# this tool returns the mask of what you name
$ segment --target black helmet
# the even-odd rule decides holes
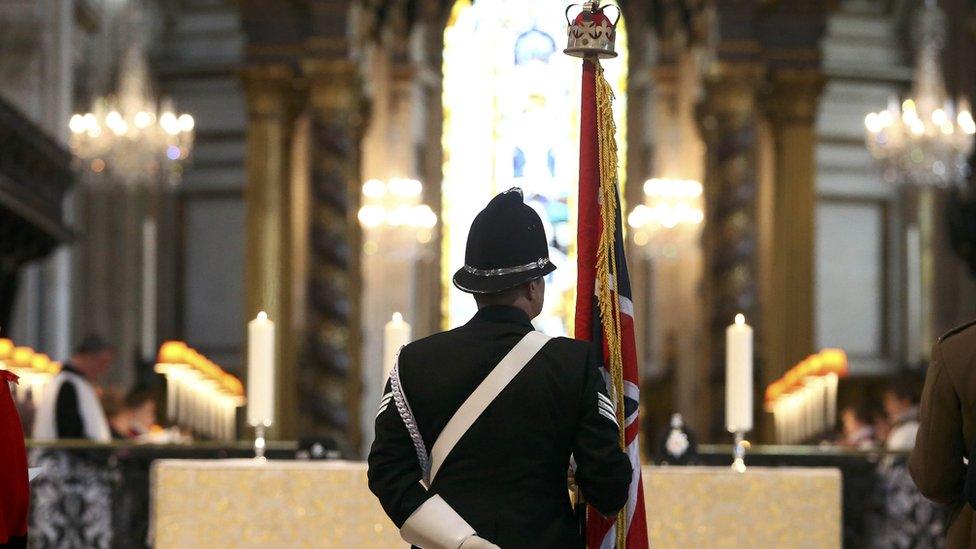
[[[503,291],[548,274],[557,269],[550,261],[547,239],[541,218],[532,208],[523,202],[523,194],[521,188],[514,188],[495,196],[476,217],[471,226],[466,245],[465,265],[454,274],[453,281],[456,287],[465,292],[476,294],[489,294]]]

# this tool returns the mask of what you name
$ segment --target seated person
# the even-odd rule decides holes
[[[155,397],[149,389],[141,387],[136,387],[127,394],[121,405],[111,416],[109,420],[113,438],[118,439],[132,439],[149,433],[156,420],[156,406]]]
[[[875,430],[871,423],[869,412],[860,406],[849,406],[843,409],[841,415],[843,436],[839,443],[845,447],[863,450],[868,450],[876,448],[875,434]]]

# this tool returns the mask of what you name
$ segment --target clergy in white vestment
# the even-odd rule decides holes
[[[112,517],[111,473],[107,466],[108,451],[95,448],[77,450],[46,448],[32,452],[33,465],[41,468],[41,473],[32,484],[32,507],[30,530],[32,542],[41,547],[82,547],[99,549],[111,547]],[[36,440],[85,439],[95,442],[110,442],[111,433],[96,385],[98,378],[105,374],[115,359],[115,348],[99,336],[91,335],[82,340],[57,376],[48,384],[35,417],[32,436]]]
[[[70,358],[45,389],[41,404],[36,413],[32,437],[39,440],[69,439],[85,439],[106,442],[111,440],[111,433],[95,383],[108,370],[115,358],[115,349],[99,336],[90,335],[79,344]]]

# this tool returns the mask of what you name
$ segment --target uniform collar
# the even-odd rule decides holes
[[[510,323],[519,324],[531,327],[531,321],[528,315],[522,310],[518,308],[509,306],[494,305],[479,309],[472,319],[472,321],[490,322],[497,323]]]

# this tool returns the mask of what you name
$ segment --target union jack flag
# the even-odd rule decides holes
[[[583,64],[579,188],[578,253],[578,274],[575,331],[577,339],[585,339],[602,348],[603,367],[609,393],[614,401],[621,432],[621,446],[629,456],[634,471],[627,504],[616,519],[607,519],[591,508],[587,513],[586,538],[589,549],[627,548],[642,549],[648,546],[638,442],[639,423],[638,419],[639,387],[632,295],[625,254],[620,200],[617,185],[617,158],[611,105],[612,93],[598,61],[587,58]]]

